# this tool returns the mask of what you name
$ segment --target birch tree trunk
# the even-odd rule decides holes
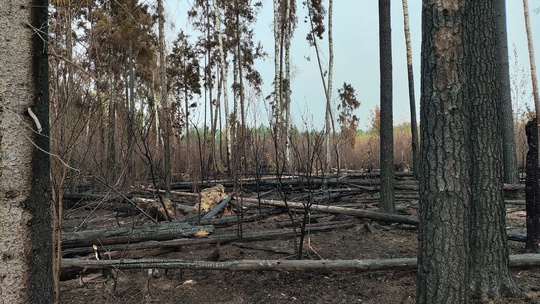
[[[221,20],[218,3],[217,2],[218,0],[213,0],[214,10],[214,14],[215,22],[217,30],[217,35],[219,47],[220,64],[221,80],[221,86],[223,94],[224,113],[225,119],[225,131],[226,153],[226,161],[227,169],[230,175],[231,149],[231,131],[229,126],[230,122],[229,112],[228,95],[228,83],[227,79],[228,71],[228,66],[226,61],[226,57],[224,49],[223,36],[221,26]]]
[[[292,2],[291,0],[286,0],[287,5],[285,15],[285,74],[286,81],[285,94],[285,123],[284,121],[285,129],[284,135],[285,137],[285,158],[287,167],[291,172],[290,164],[290,139],[291,117],[291,108],[290,110],[291,102],[291,73],[290,52],[291,42],[293,34],[294,23],[293,13],[294,10],[291,8]]]
[[[530,25],[529,11],[528,4],[528,0],[523,0],[525,25],[527,37],[530,65],[531,77],[533,92],[533,96],[535,105],[536,115],[540,118],[540,98],[539,96],[537,75],[536,74],[536,70],[534,54],[533,40]],[[540,120],[539,118],[539,124]]]
[[[416,104],[414,86],[414,75],[413,70],[412,51],[410,33],[409,20],[408,7],[407,0],[402,0],[403,11],[404,17],[404,30],[406,46],[408,79],[409,98],[411,121],[411,140],[412,144],[413,164],[413,173],[414,179],[418,179],[419,161],[418,155],[419,153],[418,130],[416,112]]]
[[[161,125],[163,131],[164,149],[164,158],[165,188],[167,197],[170,197],[171,169],[170,154],[171,154],[170,147],[170,134],[171,130],[170,121],[170,108],[167,96],[166,69],[165,46],[164,21],[163,4],[163,0],[158,0],[158,23],[159,47],[160,69],[160,95],[162,110],[162,114],[161,116],[164,121]]]
[[[274,32],[274,68],[275,72],[274,81],[274,100],[272,109],[274,118],[275,128],[274,135],[276,143],[276,155],[279,155],[279,149],[281,149],[281,134],[283,129],[281,125],[282,121],[282,113],[281,109],[282,103],[282,84],[283,82],[281,70],[281,48],[281,43],[282,25],[280,21],[280,0],[273,0],[274,18],[274,22],[273,26]]]
[[[52,264],[52,236],[50,212],[51,203],[50,172],[49,146],[49,100],[47,47],[48,31],[48,0],[14,0],[12,1],[0,1],[0,29],[2,44],[2,55],[0,59],[0,226],[0,254],[3,262],[0,268],[0,303],[52,303],[54,299]]]

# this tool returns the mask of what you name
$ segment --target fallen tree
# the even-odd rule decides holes
[[[244,232],[241,240],[237,233],[218,235],[213,235],[205,237],[176,239],[161,241],[150,241],[137,243],[123,244],[113,244],[106,247],[107,251],[141,250],[145,249],[177,247],[192,245],[218,244],[223,244],[240,241],[244,242],[259,241],[277,238],[277,237],[292,236],[296,233],[291,229],[280,229],[276,230],[257,232]],[[349,228],[355,225],[353,222],[341,222],[339,223],[316,227],[309,227],[308,231],[312,233],[321,232],[337,229]],[[67,256],[88,254],[93,252],[91,245],[74,248],[63,248],[63,255]]]
[[[210,233],[214,231],[214,226],[194,226],[184,223],[166,223],[158,225],[135,227],[127,227],[92,230],[68,233],[62,234],[62,244],[64,248],[80,247],[85,246],[91,246],[94,244],[106,245],[113,244],[123,244],[140,242],[145,241],[159,241],[175,239],[185,237],[195,237],[197,232],[202,231]]]
[[[92,260],[70,259],[62,259],[62,267],[72,267],[101,269],[105,268],[126,269],[146,269],[150,268],[173,269],[208,270],[249,271],[258,271],[262,270],[271,271],[369,271],[392,270],[417,270],[417,258],[397,258],[395,259],[385,259],[377,260],[373,259],[365,260],[242,260],[221,262],[199,261],[190,261],[174,259],[144,259],[136,260],[132,259],[118,260]],[[521,267],[540,266],[540,255],[536,254],[519,254],[510,256],[510,267]]]
[[[314,205],[316,204],[310,206],[310,210],[330,213],[350,215],[375,220],[413,225],[418,225],[418,218],[415,218],[403,215],[393,214],[371,211],[349,208],[337,207],[325,205]],[[247,198],[241,198],[244,202],[255,203],[259,203],[264,205],[268,205],[293,208],[298,209],[304,209],[305,207],[303,203],[293,202],[288,202],[286,203],[282,201],[272,200],[262,200]]]

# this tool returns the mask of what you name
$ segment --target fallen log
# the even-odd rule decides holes
[[[350,215],[375,220],[390,222],[394,222],[412,225],[418,225],[419,221],[415,218],[403,215],[393,214],[349,208],[345,208],[322,205],[311,205],[310,210],[330,213]],[[284,201],[270,200],[260,200],[247,198],[243,198],[243,201],[253,203],[259,203],[266,205],[285,207],[288,205],[291,208],[295,208],[304,209],[304,204],[296,202],[287,202],[287,205]]]
[[[512,230],[506,230],[506,233],[509,241],[510,240],[514,241],[525,242],[526,240],[526,233]]]
[[[239,220],[239,215],[233,215],[223,216],[219,218],[207,219],[202,218],[200,222],[201,225],[208,225],[223,226],[233,224],[237,224]],[[280,208],[273,208],[266,210],[266,209],[256,213],[250,214],[244,214],[242,218],[241,217],[242,222],[246,222],[259,220],[262,218],[269,216],[283,213],[283,210]],[[193,223],[197,223],[197,219],[193,219],[189,222]]]
[[[373,259],[363,260],[241,260],[220,262],[200,261],[190,261],[174,259],[146,259],[136,260],[132,259],[118,260],[92,260],[70,259],[62,259],[62,267],[112,268],[119,269],[145,269],[149,268],[174,269],[207,270],[252,271],[259,271],[263,270],[270,271],[365,271],[398,270],[417,270],[417,258],[397,258],[395,259],[383,259],[377,260]],[[536,254],[519,254],[510,256],[510,267],[523,267],[540,266],[540,255]]]
[[[261,244],[238,243],[232,243],[231,245],[241,248],[256,250],[266,251],[283,254],[294,255],[295,253],[293,249],[280,247]]]
[[[166,223],[158,225],[135,227],[127,227],[82,231],[62,234],[62,247],[69,248],[87,246],[91,246],[95,244],[107,245],[112,244],[123,244],[140,242],[145,241],[161,241],[175,239],[185,237],[195,237],[196,232],[203,231],[210,233],[214,231],[214,226],[194,226],[184,223]]]
[[[107,246],[106,250],[112,251],[129,250],[136,250],[158,248],[177,247],[193,245],[218,244],[216,243],[224,244],[237,241],[247,242],[254,241],[259,241],[295,235],[295,232],[291,229],[278,229],[280,230],[275,230],[259,232],[244,232],[241,241],[237,233],[220,235],[212,235],[207,237],[195,238],[187,238],[162,241],[150,241],[137,243],[123,244],[115,244]],[[354,223],[349,222],[347,223],[340,223],[318,227],[306,228],[310,233],[327,231],[335,229],[343,229],[353,227]],[[88,254],[93,252],[92,246],[84,246],[86,247],[70,248],[63,248],[63,256],[68,256]]]

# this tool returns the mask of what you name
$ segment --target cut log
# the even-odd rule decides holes
[[[144,226],[132,228],[115,228],[96,230],[92,230],[69,233],[62,234],[62,244],[64,248],[68,248],[88,246],[95,244],[107,245],[112,244],[123,244],[140,242],[145,241],[161,241],[175,239],[185,237],[195,237],[196,233],[202,230],[211,233],[215,230],[213,226],[194,226],[184,223],[165,223],[160,225],[148,226]]]
[[[417,258],[395,258],[397,259],[365,260],[243,260],[220,262],[198,261],[190,261],[174,259],[153,259],[135,260],[131,259],[119,260],[92,260],[70,259],[62,259],[62,267],[112,268],[119,269],[143,269],[152,268],[206,270],[250,271],[259,271],[263,270],[270,271],[365,271],[398,270],[417,270]],[[521,254],[510,256],[510,267],[535,267],[540,266],[540,255],[536,254]]]
[[[311,205],[310,210],[330,213],[351,215],[354,216],[389,222],[394,222],[413,225],[418,225],[418,220],[419,219],[403,215],[384,213],[380,212],[368,211],[357,209],[336,207],[332,206],[318,205]],[[283,201],[271,200],[261,200],[247,198],[243,198],[244,202],[258,203],[262,203],[260,204],[277,206],[286,207],[286,205]],[[294,202],[288,202],[287,205],[291,208],[300,209],[304,209],[304,205],[302,203]]]

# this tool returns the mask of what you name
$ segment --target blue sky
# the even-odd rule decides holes
[[[371,113],[379,103],[379,62],[378,39],[378,1],[374,0],[334,1],[333,26],[334,50],[334,88],[332,94],[335,108],[337,104],[337,90],[345,82],[352,84],[361,103],[356,113],[360,120],[360,128],[369,129]],[[291,58],[293,67],[292,88],[292,121],[299,126],[305,123],[311,126],[323,127],[325,98],[314,49],[304,40],[309,29],[303,21],[305,10],[299,2],[298,13],[299,21],[291,48]],[[394,0],[392,4],[393,93],[394,101],[394,124],[410,120],[405,44],[403,28],[403,13],[401,1]],[[272,0],[262,0],[263,8],[259,14],[255,30],[257,40],[261,41],[269,56],[263,61],[258,62],[256,66],[265,81],[262,88],[265,96],[271,92],[274,73],[273,65]],[[522,2],[518,0],[507,0],[508,43],[511,57],[513,47],[516,47],[519,62],[528,73],[528,58]],[[417,111],[419,113],[421,22],[421,0],[408,0],[409,17],[413,54]],[[190,8],[192,1],[166,0],[167,28],[168,42],[169,46],[180,28],[190,31],[185,12]],[[535,45],[535,58],[538,66],[540,59],[540,14],[533,11],[540,6],[540,0],[529,0],[531,26]],[[253,102],[249,117],[265,124],[269,121],[262,98]],[[325,64],[328,53],[327,43],[323,42],[321,50]],[[527,75],[528,85],[530,90],[530,76]],[[510,58],[512,71],[514,59]],[[532,106],[532,96],[528,103]]]

